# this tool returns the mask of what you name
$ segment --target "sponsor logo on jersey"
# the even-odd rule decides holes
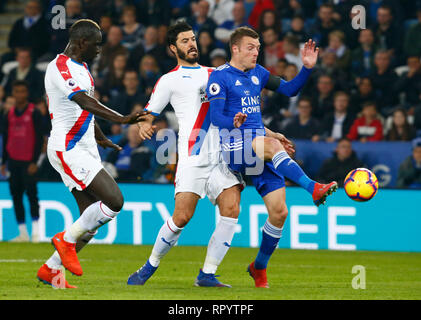
[[[259,80],[256,76],[252,76],[251,78],[252,82],[256,85],[259,85]]]
[[[220,88],[219,84],[215,83],[212,83],[209,88],[209,90],[211,94],[212,95],[216,95],[220,92]]]
[[[251,113],[260,112],[260,97],[258,96],[248,96],[244,97],[241,97],[242,114],[243,113]]]

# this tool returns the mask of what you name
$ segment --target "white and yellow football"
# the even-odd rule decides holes
[[[378,180],[374,173],[369,170],[365,168],[357,168],[348,173],[344,181],[344,188],[346,193],[351,199],[356,201],[361,202],[367,201],[373,198],[376,194],[378,190]]]

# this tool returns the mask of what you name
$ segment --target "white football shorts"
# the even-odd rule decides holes
[[[47,155],[50,162],[53,167],[61,176],[64,183],[69,189],[71,191],[75,188],[80,191],[84,190],[91,183],[94,178],[103,167],[97,147],[89,149],[80,148],[77,146],[68,151],[58,151],[50,149],[47,149]]]
[[[234,175],[225,163],[219,163],[206,166],[190,166],[186,165],[182,166],[178,166],[175,179],[175,194],[182,192],[191,192],[200,196],[200,198],[208,197],[212,204],[216,205],[216,199],[222,191],[240,183],[243,189],[245,184],[241,177]]]

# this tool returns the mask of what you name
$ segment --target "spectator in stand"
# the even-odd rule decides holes
[[[139,135],[137,125],[130,125],[127,132],[127,136],[120,140],[118,144],[122,147],[122,151],[113,150],[109,153],[105,161],[114,165],[117,173],[116,179],[126,181],[139,181],[143,180],[143,175],[150,169],[153,156],[154,158],[154,153],[150,149],[143,145],[142,140]]]
[[[187,23],[191,25],[195,34],[199,34],[201,31],[205,30],[209,31],[210,34],[214,35],[215,30],[217,26],[213,19],[209,17],[209,11],[210,7],[208,2],[205,0],[201,0],[193,5],[193,15],[187,19]]]
[[[24,80],[16,80],[13,84],[12,89],[12,93],[16,103],[4,117],[2,126],[3,132],[3,153],[1,169],[2,176],[6,176],[6,163],[10,175],[9,180],[10,192],[12,196],[13,204],[19,229],[19,236],[13,240],[22,243],[30,240],[26,229],[25,218],[25,211],[23,203],[23,195],[26,191],[30,205],[30,211],[32,219],[32,232],[31,239],[34,243],[38,241],[38,228],[39,208],[36,173],[38,169],[37,163],[39,159],[43,145],[44,139],[44,132],[42,127],[42,116],[40,112],[33,103],[29,103],[28,99],[29,95],[29,86]]]
[[[301,97],[298,103],[298,115],[292,118],[290,122],[285,126],[284,131],[286,136],[291,139],[305,139],[310,140],[319,130],[319,122],[311,116],[312,110],[311,99],[305,97]]]
[[[113,12],[113,3],[117,1],[114,0],[83,0],[83,11],[86,15],[88,17],[94,21],[99,21],[101,17],[105,15],[106,13]],[[116,18],[121,16],[119,14]]]
[[[336,64],[341,70],[347,71],[349,67],[351,60],[351,52],[345,43],[345,35],[342,31],[336,30],[329,34],[328,39],[328,46],[326,49],[327,52],[331,52],[335,53],[336,57],[337,57]]]
[[[334,19],[334,5],[327,3],[323,3],[319,8],[316,21],[314,23],[310,28],[309,32],[310,38],[314,40],[320,48],[324,48],[328,46],[328,35],[334,30],[338,29],[337,23]]]
[[[151,55],[155,57],[155,58],[158,62],[162,61],[166,59],[166,50],[165,46],[160,44],[159,41],[159,37],[158,28],[154,26],[148,26],[145,32],[143,45],[144,53],[145,54]]]
[[[14,105],[15,107],[16,102],[15,98],[12,96],[7,96],[2,104],[1,99],[0,101],[0,117],[3,117]],[[0,128],[0,132],[2,129],[3,128]]]
[[[321,55],[320,63],[314,67],[306,86],[310,87],[314,87],[317,83],[317,79],[322,75],[329,75],[333,79],[335,79],[336,84],[336,88],[342,90],[347,90],[349,86],[348,73],[338,67],[337,62],[337,57],[335,53],[328,51],[324,51]]]
[[[309,38],[307,33],[305,30],[305,22],[304,18],[300,15],[295,15],[291,20],[290,31],[289,29],[286,33],[285,31],[284,37],[287,36],[293,36],[298,39],[299,43],[305,43],[308,39]]]
[[[421,138],[415,138],[412,143],[412,155],[405,159],[400,165],[398,175],[397,186],[401,188],[417,188],[417,189],[421,188]]]
[[[149,97],[151,94],[156,82],[158,81],[161,75],[159,67],[157,61],[154,56],[147,54],[140,60],[139,70],[140,86],[143,90],[146,96]]]
[[[220,25],[226,21],[232,21],[233,19],[233,9],[234,7],[236,2],[233,0],[206,0],[209,4],[209,12],[208,16],[217,24],[215,25]]]
[[[188,0],[170,0],[171,10],[171,17],[174,19],[184,18],[187,17],[191,15],[191,11],[190,6],[191,8],[190,1]]]
[[[349,96],[346,92],[342,91],[337,91],[334,96],[334,111],[326,115],[321,122],[319,134],[313,136],[312,141],[319,141],[320,139],[324,139],[328,142],[332,142],[337,141],[345,137],[348,133],[356,117],[349,111]]]
[[[211,67],[217,68],[218,67],[226,63],[227,61],[227,54],[225,50],[220,48],[215,48],[210,54],[211,63]]]
[[[389,141],[410,141],[414,139],[416,135],[415,129],[408,121],[407,113],[404,108],[398,107],[393,113],[391,117],[390,115],[391,121],[391,128],[387,131],[385,139]],[[386,121],[386,123],[388,122],[390,121]]]
[[[331,76],[327,75],[321,75],[317,80],[317,84],[313,94],[311,94],[312,103],[313,109],[313,116],[317,119],[321,120],[326,114],[333,111],[333,103],[334,85],[334,81]]]
[[[121,28],[123,37],[121,42],[123,46],[127,48],[129,51],[141,43],[145,32],[145,27],[140,23],[136,21],[136,6],[125,6],[122,13],[121,18],[123,25]]]
[[[381,5],[377,11],[377,22],[373,28],[374,33],[376,41],[376,44],[379,49],[387,50],[391,58],[393,58],[395,63],[400,62],[399,58],[402,50],[402,33],[398,26],[395,23],[393,14],[391,6],[386,5]]]
[[[248,15],[248,22],[251,27],[256,30],[259,31],[259,22],[261,18],[264,14],[266,10],[275,10],[275,6],[274,5],[273,0],[256,0],[251,2],[254,3],[254,4]],[[248,2],[250,1],[245,1]]]
[[[379,50],[375,56],[375,71],[371,73],[370,77],[378,97],[378,103],[381,107],[380,111],[382,115],[387,116],[389,115],[391,110],[398,104],[398,98],[394,91],[394,86],[398,79],[398,77],[396,73],[391,66],[391,61],[389,52],[385,50]]]
[[[337,181],[340,188],[344,186],[344,180],[347,174],[352,170],[356,168],[360,168],[365,166],[361,160],[357,156],[355,152],[352,148],[352,144],[350,140],[346,138],[341,138],[338,142],[332,158],[326,159],[323,163],[320,169],[318,176],[318,181],[325,183],[329,181]]]
[[[301,57],[300,49],[298,39],[293,36],[285,36],[283,40],[283,50],[285,54],[285,58],[287,62],[295,64],[299,70],[301,69],[303,65]]]
[[[128,50],[121,43],[123,38],[123,34],[121,28],[117,26],[112,26],[109,30],[107,37],[107,41],[102,48],[97,62],[94,68],[96,74],[100,76],[104,72],[106,68],[109,68],[113,61],[115,56],[118,54],[128,54]]]
[[[100,21],[99,24],[101,29],[102,37],[103,39],[107,39],[109,30],[113,26],[113,22],[111,17],[108,15],[104,15],[100,17]]]
[[[420,94],[421,96],[421,62],[419,56],[408,56],[407,61],[408,71],[403,73],[399,78],[395,84],[395,88],[396,94],[404,93],[404,104],[407,109],[413,109],[417,105],[421,103]]]
[[[350,130],[347,136],[347,138],[353,141],[357,140],[361,142],[366,142],[381,141],[383,138],[383,128],[381,120],[376,108],[376,104],[373,102],[368,102],[364,104],[362,112],[362,116],[356,119],[352,125]]]
[[[373,32],[371,29],[361,29],[358,40],[359,46],[352,51],[351,56],[351,71],[354,78],[368,76],[374,69],[374,58],[377,48],[375,44],[375,40]]]
[[[122,114],[129,114],[136,103],[140,103],[144,105],[146,101],[146,97],[140,88],[138,74],[135,70],[129,70],[131,69],[125,71],[123,79],[124,90],[120,92],[114,98],[110,100],[110,107],[116,111]]]
[[[281,20],[279,19],[275,10],[271,9],[266,9],[261,13],[256,31],[261,35],[263,31],[269,28],[273,28],[278,36],[279,37],[281,36],[282,32],[281,24]]]
[[[78,20],[86,17],[82,11],[82,4],[80,0],[67,0],[65,3],[65,11],[66,15],[65,22],[65,29],[55,28],[51,28],[51,39],[49,49],[47,53],[40,57],[39,61],[50,61],[54,59],[56,55],[63,52],[69,40],[69,28]]]
[[[123,53],[116,54],[110,67],[104,73],[104,75],[101,81],[97,81],[96,84],[97,88],[101,94],[103,102],[108,102],[110,98],[113,99],[120,92],[124,89],[123,79],[125,71],[127,70],[127,55]]]
[[[29,91],[29,101],[34,102],[40,100],[43,95],[45,91],[44,86],[44,82],[43,73],[36,68],[32,62],[31,51],[29,48],[16,48],[16,59],[18,63],[18,66],[12,69],[9,74],[4,77],[0,86],[4,87],[5,93],[7,95],[11,95],[12,91],[12,86],[15,80],[24,80],[28,83]]]
[[[245,14],[245,10],[244,5],[242,1],[236,1],[232,9],[232,19],[225,21],[216,28],[215,33],[215,38],[224,46],[228,44],[231,35],[234,30],[239,27],[244,26],[248,26],[247,21]],[[199,52],[202,54],[202,51]]]
[[[168,25],[170,24],[171,12],[171,6],[168,0],[141,0],[136,2],[138,18],[137,21],[140,21],[143,25],[148,26],[155,25],[159,25],[163,24]]]
[[[273,28],[267,28],[262,32],[263,40],[263,65],[271,74],[275,74],[276,70],[276,66],[279,59],[284,58],[285,54],[283,50],[283,42],[278,40],[278,36]]]
[[[205,66],[211,66],[211,62],[210,53],[215,49],[215,45],[214,40],[211,34],[206,30],[200,32],[198,38],[198,44],[197,42],[199,53],[200,53],[199,58],[199,64]]]
[[[367,77],[357,78],[357,91],[351,95],[351,100],[350,111],[356,115],[362,111],[363,104],[370,101],[377,101],[377,96],[374,90],[371,78]]]
[[[416,105],[414,112],[414,126],[417,132],[417,136],[420,137],[421,137],[421,104],[417,106]],[[421,96],[420,94],[420,98],[421,100]]]
[[[34,63],[40,57],[47,52],[50,42],[50,30],[48,22],[43,17],[41,3],[37,0],[29,0],[25,6],[25,15],[14,23],[9,34],[8,45],[11,51],[3,56],[2,63],[14,60],[16,53],[16,49],[22,47],[30,47]]]
[[[421,36],[421,5],[417,10],[417,15],[418,23],[415,24],[410,27],[410,29],[406,32],[404,40],[404,52],[406,56],[421,56],[421,40],[420,42]]]

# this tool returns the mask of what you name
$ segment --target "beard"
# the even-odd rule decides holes
[[[197,50],[196,53],[197,53],[196,57],[190,58],[189,59],[188,55],[191,50],[190,49],[188,53],[187,51],[187,54],[182,51],[177,47],[177,54],[180,59],[192,64],[198,62],[199,58],[199,54]]]

